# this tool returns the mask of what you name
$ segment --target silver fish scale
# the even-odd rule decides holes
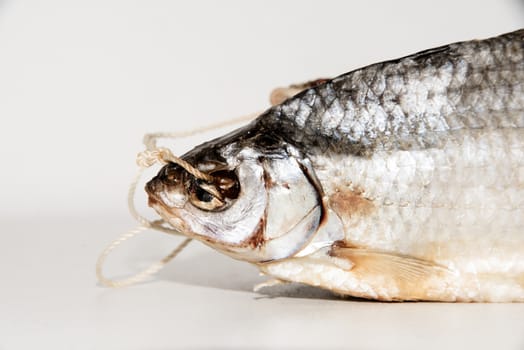
[[[273,108],[260,118],[259,122],[291,141],[305,146],[310,152],[330,150],[346,154],[368,155],[378,150],[441,148],[449,139],[451,133],[463,129],[504,128],[520,128],[524,126],[524,29],[491,39],[458,43],[429,50],[397,60],[372,65],[340,76],[316,87],[309,89]]]

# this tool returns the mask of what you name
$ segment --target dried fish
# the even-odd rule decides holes
[[[380,300],[498,301],[524,301],[524,29],[493,38],[455,43],[394,60],[375,64],[336,77],[306,84],[299,93],[272,107],[249,124],[224,136],[195,147],[180,158],[206,176],[200,176],[175,163],[167,164],[146,186],[150,205],[177,230],[230,256],[256,265],[263,273],[282,281],[299,282],[331,290],[341,294]]]

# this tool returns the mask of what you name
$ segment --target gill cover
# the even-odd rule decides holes
[[[298,162],[295,157],[290,156],[283,158],[267,158],[262,161],[265,174],[264,178],[267,200],[267,205],[265,213],[265,222],[263,234],[264,244],[260,251],[260,258],[265,261],[286,258],[294,255],[308,244],[318,229],[322,213],[320,189],[315,184],[309,168]]]

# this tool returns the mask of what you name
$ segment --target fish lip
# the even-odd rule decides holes
[[[159,197],[158,192],[150,192],[146,191],[148,194],[148,206],[156,210],[157,211],[164,211],[170,213],[168,214],[176,215],[172,212],[171,208],[166,205],[163,200]]]
[[[161,216],[164,221],[168,223],[172,226],[178,231],[184,232],[188,230],[182,219],[181,216],[176,214],[176,208],[171,208],[165,205],[162,200],[158,198],[157,194],[150,194],[148,200],[148,205],[153,209]],[[178,222],[178,225],[173,225],[173,222]]]
[[[158,190],[163,190],[165,186],[163,182],[157,177],[159,176],[155,176],[154,178],[147,182],[144,188],[149,197],[150,198],[154,196],[156,197],[156,193],[160,191]],[[162,186],[162,189],[159,189],[159,186]]]
[[[157,208],[159,207],[166,211],[170,211],[169,209],[163,202],[159,195],[161,192],[166,190],[166,187],[163,181],[157,177],[154,178],[145,184],[145,190],[148,196],[148,206],[158,211]]]
[[[161,180],[160,180],[156,177],[151,180],[147,182],[144,189],[148,196],[148,207],[149,205],[152,209],[156,205],[162,205],[162,202],[158,196],[159,191],[165,190],[164,189],[164,185]],[[159,189],[159,185],[163,186],[161,187],[163,188]]]
[[[157,177],[155,177],[146,184],[145,189],[148,196],[148,206],[155,210],[162,218],[166,222],[170,224],[176,230],[187,234],[188,229],[183,220],[181,216],[176,213],[181,208],[177,208],[169,207],[164,201],[159,194],[164,191],[168,191],[169,189],[167,185],[162,180]],[[178,223],[178,225],[173,225],[174,221]]]

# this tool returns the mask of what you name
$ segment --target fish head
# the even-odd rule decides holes
[[[146,188],[149,198],[149,204],[167,222],[181,233],[198,240],[234,258],[256,263],[288,258],[296,254],[308,244],[320,224],[322,213],[322,196],[311,169],[290,145],[286,145],[268,150],[255,143],[248,145],[244,143],[232,143],[221,147],[213,144],[198,148],[181,157],[196,168],[210,176],[211,180],[198,178],[179,165],[172,163],[165,165],[153,179],[147,183]]]

